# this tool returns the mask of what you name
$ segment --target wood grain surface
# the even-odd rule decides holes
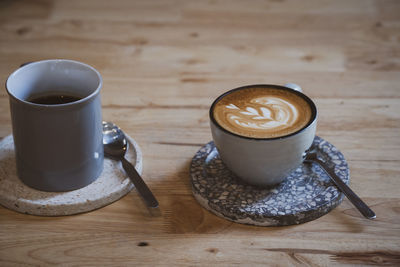
[[[1,0],[0,6],[0,80],[3,85],[9,74],[24,62],[56,58],[74,59],[90,64],[100,71],[104,80],[102,95],[103,118],[117,124],[140,144],[144,157],[143,177],[160,202],[159,212],[148,212],[135,190],[107,207],[85,214],[63,217],[40,217],[25,215],[0,207],[0,266],[46,266],[53,265],[76,266],[212,266],[217,265],[312,266],[359,265],[400,266],[400,1],[392,0],[303,1],[289,0],[254,1],[203,1],[57,0]],[[352,189],[371,206],[378,216],[374,221],[364,219],[346,198],[338,208],[317,220],[296,226],[267,228],[235,224],[217,217],[202,208],[192,197],[189,180],[189,164],[195,152],[211,139],[208,115],[208,109],[213,100],[223,92],[241,85],[259,83],[283,84],[289,82],[300,84],[308,95],[315,100],[319,110],[318,134],[341,150],[350,165]],[[4,137],[12,133],[7,92],[0,90],[0,136]]]

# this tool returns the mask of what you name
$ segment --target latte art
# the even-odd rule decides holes
[[[310,119],[311,115],[311,109],[305,100],[301,97],[289,91],[280,90],[271,88],[250,88],[231,93],[220,100],[216,105],[214,109],[214,117],[221,126],[234,133],[246,136],[260,138],[267,138],[281,136],[289,134],[298,130],[305,126]]]
[[[291,126],[298,120],[298,111],[294,105],[282,99],[274,97],[260,97],[262,98],[257,98],[250,101],[253,105],[247,107],[243,110],[233,104],[227,106],[225,107],[231,111],[226,111],[227,117],[228,120],[240,127],[264,130],[283,129]]]

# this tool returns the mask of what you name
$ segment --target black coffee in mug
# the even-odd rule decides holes
[[[38,96],[34,96],[28,99],[29,102],[37,104],[49,105],[53,105],[64,104],[77,101],[83,98],[75,96],[64,94],[48,94],[50,95]]]

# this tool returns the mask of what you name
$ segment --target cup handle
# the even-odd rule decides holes
[[[31,63],[33,63],[33,61],[29,62],[26,62],[20,65],[20,67],[22,67]]]
[[[303,92],[302,88],[298,85],[293,83],[286,83],[284,86],[300,92]]]

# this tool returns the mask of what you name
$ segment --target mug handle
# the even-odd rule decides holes
[[[296,91],[303,92],[301,87],[299,85],[292,83],[286,83],[284,86],[292,89]]]

